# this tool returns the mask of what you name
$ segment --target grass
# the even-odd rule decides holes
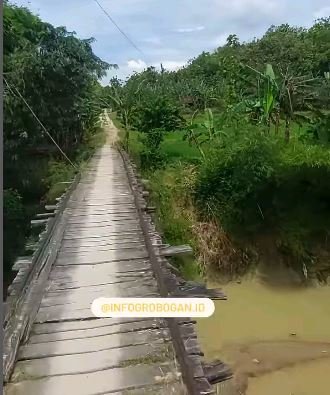
[[[166,157],[170,162],[175,161],[183,160],[188,161],[192,161],[194,162],[200,160],[200,155],[198,149],[194,146],[189,144],[187,141],[183,140],[183,131],[175,131],[166,134],[164,141],[162,144],[162,151],[165,153]]]
[[[193,210],[189,200],[188,192],[183,182],[189,179],[189,171],[179,163],[173,163],[169,166],[143,175],[149,179],[151,192],[150,197],[151,205],[156,206],[156,212],[154,218],[157,226],[163,233],[165,242],[174,245],[189,244],[195,252],[196,242],[192,229],[193,224],[195,220]],[[194,256],[185,256],[172,258],[172,262],[180,271],[183,277],[190,280],[197,280],[201,278],[200,268]]]

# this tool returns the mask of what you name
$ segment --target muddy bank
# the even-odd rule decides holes
[[[324,395],[322,388],[330,388],[330,287],[307,287],[270,283],[265,283],[264,278],[254,276],[239,283],[229,283],[223,286],[229,300],[216,302],[216,310],[213,316],[207,319],[200,319],[198,323],[199,338],[207,359],[220,358],[232,366],[235,376],[235,391],[224,391],[219,393],[257,395],[265,394]],[[208,286],[219,286],[219,284],[209,282]],[[306,388],[303,392],[298,389]],[[313,388],[312,392],[306,389]]]

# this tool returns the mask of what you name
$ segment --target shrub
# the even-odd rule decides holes
[[[142,136],[141,140],[144,146],[140,154],[141,166],[144,169],[155,169],[160,167],[164,161],[165,157],[161,149],[161,144],[164,138],[164,130],[160,129],[154,129],[149,131],[149,132]]]
[[[3,191],[3,200],[4,206],[3,210],[4,220],[5,222],[10,221],[18,221],[23,219],[24,217],[24,207],[22,203],[22,198],[16,190],[11,189],[7,189]]]
[[[136,130],[146,133],[156,129],[161,129],[165,131],[171,131],[180,127],[183,121],[183,119],[180,114],[180,108],[176,103],[169,99],[152,93],[148,94],[146,93],[142,101],[137,109],[132,124]]]
[[[195,187],[195,199],[202,212],[217,218],[225,225],[230,226],[236,224],[247,225],[259,223],[264,217],[261,207],[267,194],[267,190],[273,181],[276,161],[276,152],[275,145],[269,138],[259,135],[250,136],[234,141],[227,141],[226,144],[210,153],[210,156],[201,168]]]

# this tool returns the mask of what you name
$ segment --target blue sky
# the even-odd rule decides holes
[[[159,66],[161,62],[168,69],[175,69],[182,66],[190,59],[204,51],[210,51],[223,44],[229,34],[236,33],[242,41],[261,36],[270,25],[285,23],[302,26],[310,26],[316,18],[330,15],[329,0],[136,0],[99,0],[100,4],[107,10],[117,23],[143,52],[144,56],[131,46],[106,17],[94,0],[12,0],[18,5],[26,6],[36,13],[44,20],[56,26],[65,26],[70,31],[75,31],[80,38],[94,37],[97,41],[93,44],[94,52],[105,61],[118,64],[120,70],[112,70],[104,80],[104,85],[114,74],[123,79],[134,71],[139,71],[150,65]]]

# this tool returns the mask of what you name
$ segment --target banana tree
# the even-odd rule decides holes
[[[267,125],[268,131],[270,131],[271,121],[275,119],[276,130],[278,130],[279,120],[279,109],[278,102],[279,88],[272,65],[268,63],[264,72],[263,73],[249,66],[246,66],[252,71],[257,74],[257,91],[258,97],[255,101],[250,108],[250,111],[257,115],[260,123]]]
[[[195,145],[199,151],[204,161],[206,158],[203,148],[204,145],[214,140],[221,135],[227,135],[222,131],[216,129],[214,123],[214,118],[212,110],[209,108],[204,109],[205,118],[203,122],[196,122],[196,117],[200,112],[200,110],[195,110],[186,128],[186,132],[184,136],[184,140],[188,140],[189,143]]]
[[[263,73],[248,66],[246,66],[257,75],[257,92],[258,96],[256,100],[248,107],[248,111],[257,115],[259,122],[267,125],[268,131],[270,131],[271,122],[275,125],[275,133],[277,134],[279,130],[280,120],[281,117],[285,119],[285,140],[288,142],[290,138],[290,125],[293,120],[300,122],[301,116],[297,114],[297,109],[305,107],[307,102],[314,100],[317,95],[312,83],[317,79],[306,76],[291,76],[288,69],[285,73],[281,73],[276,78],[272,65],[267,64],[265,71]]]
[[[288,142],[290,138],[290,125],[293,120],[299,123],[305,121],[305,117],[300,113],[296,109],[301,109],[306,107],[315,100],[318,95],[313,83],[318,79],[305,76],[300,76],[296,77],[290,75],[288,69],[286,73],[281,75],[282,79],[278,99],[279,107],[281,114],[285,119],[285,140]]]
[[[127,85],[125,87],[111,86],[111,93],[108,93],[107,97],[110,103],[112,103],[115,110],[119,112],[121,119],[125,132],[125,148],[128,152],[129,148],[129,142],[132,119],[134,115],[135,109],[137,105],[137,98],[139,98],[139,93],[144,81],[142,81],[137,84]]]

